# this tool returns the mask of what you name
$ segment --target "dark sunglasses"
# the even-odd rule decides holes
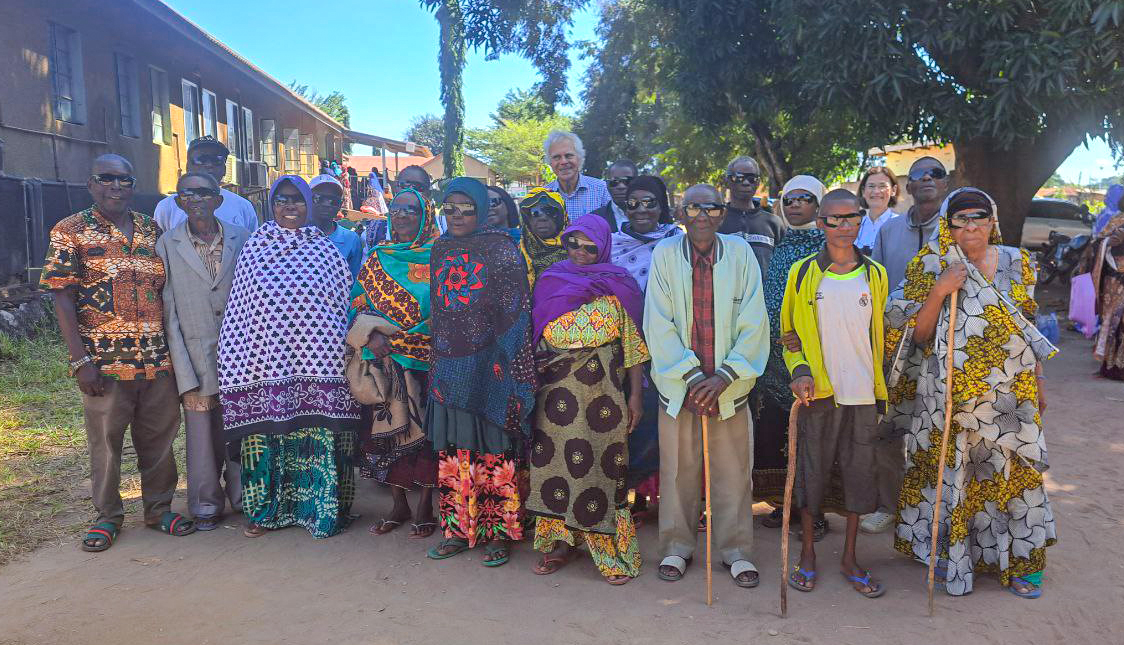
[[[943,179],[949,175],[943,167],[939,167],[919,168],[911,169],[907,177],[911,181],[920,181],[927,177],[937,180]]]
[[[711,218],[718,218],[722,216],[725,210],[726,206],[720,203],[688,203],[683,206],[686,216],[690,219],[694,219],[704,214]]]
[[[792,197],[786,197],[782,199],[783,206],[791,206],[798,203],[812,204],[816,202],[816,198],[811,195],[800,195]]]
[[[312,198],[313,202],[319,205],[333,206],[338,207],[342,205],[343,201],[342,197],[327,195],[314,194]]]
[[[398,182],[399,189],[411,188],[423,194],[430,189],[426,183],[418,181],[400,180]]]
[[[490,208],[495,208],[499,207],[502,203],[502,198],[498,197],[489,197],[489,204]]]
[[[860,211],[846,214],[823,216],[819,218],[823,221],[825,227],[829,228],[852,227],[860,227],[863,215]]]
[[[527,218],[544,217],[555,219],[559,217],[560,211],[555,208],[547,206],[535,206],[533,207],[525,208],[521,209],[523,213]]]
[[[476,217],[476,209],[474,205],[460,204],[449,202],[447,202],[442,205],[443,214],[448,217],[457,214],[462,217]]]
[[[759,174],[743,172],[729,172],[726,176],[727,180],[733,183],[738,183],[755,184],[759,182],[760,178]]]
[[[122,187],[131,187],[135,185],[136,179],[130,175],[121,175],[109,173],[101,173],[90,176],[97,182],[102,185],[107,186],[112,185],[115,181]]]
[[[959,229],[966,228],[974,223],[977,227],[981,227],[991,220],[991,213],[983,212],[964,212],[952,215],[948,217],[949,224],[952,228]]]
[[[225,165],[228,155],[222,154],[199,154],[192,157],[192,162],[197,165]]]
[[[606,182],[609,187],[628,186],[633,178],[631,177],[621,177],[617,178],[612,178],[606,181]]]
[[[207,187],[201,187],[199,188],[187,188],[177,191],[177,196],[184,200],[193,199],[205,199],[218,197],[220,193],[215,189]]]
[[[299,194],[285,194],[279,193],[274,196],[273,201],[274,205],[286,206],[289,205],[295,205],[306,206],[306,204],[303,196]]]
[[[415,206],[391,206],[388,211],[388,217],[395,218],[406,216],[415,216],[420,215],[420,209]]]
[[[659,206],[658,200],[654,197],[647,197],[642,199],[630,198],[626,201],[626,206],[628,210],[636,210],[642,207],[647,208],[655,208]]]
[[[563,238],[562,241],[564,248],[571,250],[581,250],[592,255],[598,255],[599,249],[597,245],[593,243],[587,243],[578,241],[574,236],[570,235]]]

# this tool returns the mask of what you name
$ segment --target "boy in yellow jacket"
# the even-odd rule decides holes
[[[857,563],[855,550],[860,514],[873,512],[878,504],[874,462],[878,417],[885,409],[887,394],[882,370],[883,314],[888,293],[885,269],[862,254],[854,244],[863,218],[859,201],[852,192],[839,188],[824,196],[816,224],[825,232],[825,245],[819,252],[795,263],[789,271],[780,317],[782,337],[795,333],[799,342],[788,341],[783,357],[792,377],[791,388],[797,399],[806,406],[799,417],[794,507],[801,508],[803,539],[800,563],[788,577],[789,585],[801,591],[811,591],[817,583],[812,521],[821,511],[835,468],[843,484],[842,499],[847,522],[841,572],[859,593],[871,598],[881,596],[885,588]]]

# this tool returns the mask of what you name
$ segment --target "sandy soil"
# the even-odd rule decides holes
[[[389,497],[364,481],[357,510],[363,516],[352,530],[332,539],[316,540],[300,529],[289,529],[250,541],[233,522],[216,531],[177,539],[143,529],[132,516],[114,549],[99,555],[83,553],[71,542],[42,549],[0,571],[0,645],[92,643],[370,643],[698,643],[702,642],[813,643],[1124,643],[1124,476],[1124,384],[1095,379],[1086,341],[1066,333],[1061,357],[1048,368],[1049,490],[1059,526],[1059,544],[1050,549],[1044,597],[1036,602],[1016,598],[986,576],[969,597],[951,598],[938,591],[936,617],[927,618],[923,567],[893,553],[888,535],[860,538],[860,558],[890,589],[882,599],[868,600],[853,592],[832,566],[842,544],[841,519],[832,516],[833,532],[820,544],[821,583],[813,594],[789,593],[789,619],[778,617],[779,531],[756,527],[756,562],[765,575],[756,590],[737,589],[723,568],[714,570],[715,605],[704,605],[705,575],[700,556],[682,582],[671,584],[656,579],[656,532],[651,525],[640,529],[645,563],[641,577],[621,588],[604,584],[587,558],[544,578],[530,573],[536,556],[526,544],[518,548],[507,565],[495,570],[481,567],[479,553],[468,553],[443,562],[428,561],[423,553],[436,540],[408,541],[404,530],[380,538],[367,534],[366,527],[389,508]]]

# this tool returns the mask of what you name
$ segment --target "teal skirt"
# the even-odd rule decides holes
[[[312,428],[279,435],[254,434],[244,437],[241,442],[243,512],[248,521],[268,529],[278,529],[296,525],[304,527],[316,538],[330,537],[344,530],[350,522],[350,510],[355,494],[353,460],[356,439],[354,433],[338,433],[322,428]]]

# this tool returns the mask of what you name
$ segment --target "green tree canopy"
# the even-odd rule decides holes
[[[494,126],[482,129],[469,130],[467,134],[467,147],[485,161],[507,182],[518,181],[540,184],[553,178],[549,167],[544,163],[542,145],[551,130],[569,130],[572,126],[572,121],[569,117],[545,110],[540,98],[528,92],[514,90],[506,95],[500,102],[492,116]]]
[[[345,95],[337,90],[324,96],[306,84],[300,84],[294,79],[288,86],[292,91],[320,109],[346,128],[350,128],[350,113]],[[344,145],[344,152],[350,154],[351,150],[351,143]]]
[[[424,114],[413,117],[408,128],[403,134],[403,138],[408,141],[427,146],[435,156],[443,151],[445,130],[443,121],[434,114]]]

